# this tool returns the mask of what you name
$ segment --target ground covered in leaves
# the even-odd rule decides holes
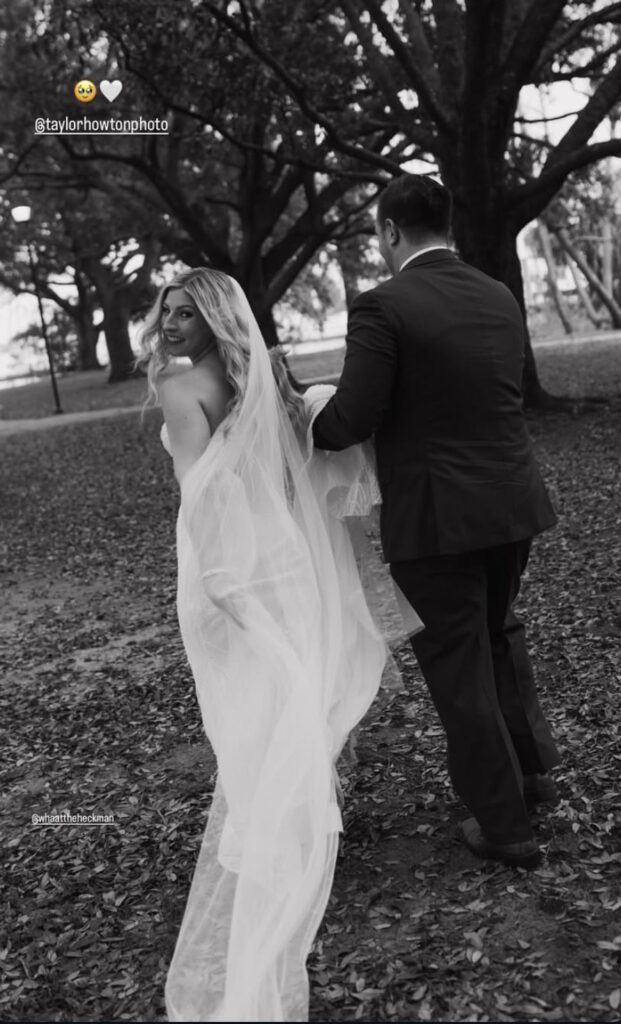
[[[214,773],[176,626],[174,526],[177,498],[168,458],[158,442],[159,412],[150,412],[141,428],[137,414],[8,437],[0,443],[4,485],[0,499],[6,548],[1,701],[4,733],[3,842],[7,864],[3,879],[4,933],[0,941],[0,1019],[18,1021],[163,1020],[163,986],[207,814]],[[545,383],[557,392],[609,396],[611,401],[577,418],[566,415],[530,420],[538,455],[561,519],[558,528],[537,541],[520,598],[545,706],[564,758],[556,774],[563,802],[535,823],[545,862],[532,874],[476,861],[454,837],[464,812],[450,792],[444,766],[444,739],[409,653],[400,651],[407,690],[397,695],[383,692],[359,733],[357,766],[345,765],[345,829],[331,901],[310,960],[312,1020],[320,1021],[612,1021],[620,1019],[621,906],[619,688],[621,675],[621,399],[621,345],[614,344],[544,352],[539,360]],[[64,812],[115,816],[108,825],[33,825],[33,816]]]

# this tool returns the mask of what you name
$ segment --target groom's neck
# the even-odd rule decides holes
[[[400,242],[399,246],[393,250],[393,264],[391,268],[393,274],[397,274],[404,263],[414,257],[424,249],[449,246],[448,239],[444,235],[430,234],[428,235],[418,235],[407,238],[403,237]]]

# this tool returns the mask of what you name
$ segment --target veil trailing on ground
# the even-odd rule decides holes
[[[215,432],[205,452],[182,479],[177,535],[179,567],[178,610],[183,640],[195,680],[205,730],[217,757],[219,777],[166,987],[167,1010],[170,1021],[303,1021],[308,1019],[307,955],[324,913],[332,883],[341,821],[336,799],[334,763],[348,735],[367,710],[378,689],[386,659],[386,644],[366,604],[348,529],[333,507],[336,469],[311,472],[274,383],[267,349],[242,290],[234,284],[237,321],[247,325],[248,377],[241,405]]]

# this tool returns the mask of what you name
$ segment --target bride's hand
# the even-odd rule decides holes
[[[210,599],[215,606],[219,608],[222,613],[233,620],[241,629],[246,630],[248,627],[246,619],[244,615],[245,607],[245,603],[243,599],[238,596],[215,596],[210,593]]]
[[[243,591],[241,583],[225,570],[215,570],[203,576],[203,582],[208,599],[225,615],[231,618],[242,629],[248,629],[247,616],[247,604]]]

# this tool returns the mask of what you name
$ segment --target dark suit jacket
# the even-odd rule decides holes
[[[380,489],[382,494],[381,533],[385,560],[392,562],[481,549],[530,537],[554,525],[555,516],[536,463],[523,413],[521,385],[525,341],[523,318],[517,302],[505,286],[465,263],[450,250],[441,249],[419,256],[394,277],[354,299],[349,314],[344,368],[336,393],[314,421],[314,440],[317,447],[338,451],[374,436]]]

